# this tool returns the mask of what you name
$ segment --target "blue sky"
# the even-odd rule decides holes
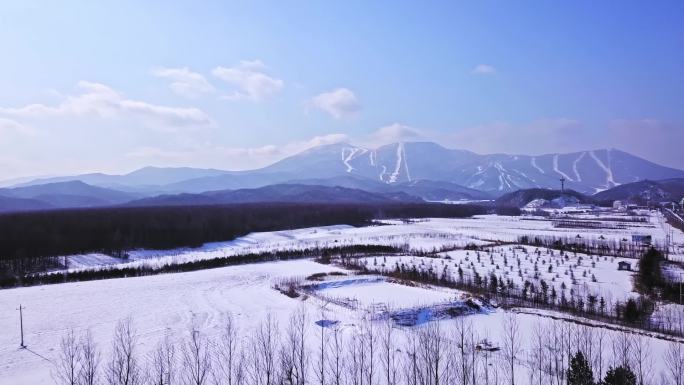
[[[316,144],[346,141],[371,147],[398,140],[435,140],[450,148],[463,148],[478,152],[541,153],[608,147],[621,148],[662,164],[684,168],[684,158],[679,153],[684,137],[684,3],[678,1],[476,2],[329,2],[121,1],[9,1],[0,5],[0,141],[0,172],[5,177],[97,171],[124,172],[146,165],[208,167],[238,169],[258,167]]]

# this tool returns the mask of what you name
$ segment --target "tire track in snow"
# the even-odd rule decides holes
[[[553,168],[555,172],[556,172],[569,181],[574,181],[573,178],[559,170],[558,165],[558,161],[559,155],[557,154],[555,154],[553,160]]]

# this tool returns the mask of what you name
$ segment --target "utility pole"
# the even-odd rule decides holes
[[[564,182],[566,181],[565,177],[561,177],[560,179],[561,185],[561,192],[563,195],[564,191]]]
[[[23,309],[25,309],[25,307],[24,307],[20,304],[19,308],[18,308],[20,315],[20,324],[21,342],[20,347],[22,348],[26,348],[26,345],[24,344],[23,327]]]

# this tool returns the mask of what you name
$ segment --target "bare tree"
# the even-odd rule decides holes
[[[331,347],[331,356],[328,362],[328,368],[330,375],[330,385],[342,385],[344,373],[343,348],[344,344],[342,332],[339,325],[334,325],[332,332]]]
[[[57,383],[63,385],[79,385],[79,374],[82,363],[80,361],[81,357],[80,348],[73,330],[70,330],[61,340],[60,344],[59,359],[52,375]]]
[[[362,372],[360,368],[362,366],[363,362],[362,358],[363,352],[361,348],[362,343],[360,342],[357,334],[355,333],[348,341],[346,351],[346,355],[349,363],[346,365],[347,373],[347,383],[350,385],[362,385],[364,381],[361,374]]]
[[[612,340],[613,362],[613,366],[631,367],[630,362],[631,360],[632,342],[628,334],[624,332],[614,333]]]
[[[279,354],[280,370],[280,381],[285,384],[298,385],[302,385],[306,383],[306,379],[308,368],[308,352],[305,341],[307,320],[308,318],[304,309],[301,309],[291,316],[286,331],[285,338],[281,345]]]
[[[185,385],[204,385],[208,383],[209,376],[211,372],[211,351],[205,336],[200,331],[193,327],[190,332],[188,337],[181,349],[182,363],[183,367],[181,373],[181,377]]]
[[[546,377],[545,372],[547,356],[546,342],[548,338],[548,333],[545,326],[541,321],[537,321],[534,326],[533,337],[531,343],[531,348],[529,352],[529,363],[531,374],[531,378],[535,380],[540,385],[544,385]]]
[[[151,354],[149,369],[150,381],[151,385],[172,385],[175,381],[175,349],[170,340],[170,336],[166,335],[163,340],[160,341],[155,349]]]
[[[250,342],[251,346],[251,355],[250,359],[251,363],[249,370],[250,379],[250,383],[254,385],[273,385],[277,383],[276,368],[276,360],[278,352],[278,326],[270,313],[266,318],[257,328]]]
[[[520,330],[519,322],[516,315],[512,313],[507,313],[504,318],[503,325],[504,329],[503,348],[503,354],[507,364],[507,369],[510,382],[511,385],[515,385],[515,361],[522,350],[521,346],[522,338]]]
[[[398,369],[396,352],[397,350],[395,339],[394,325],[392,320],[388,315],[383,322],[381,332],[381,341],[382,351],[381,360],[384,370],[386,385],[396,385],[398,380]]]
[[[318,330],[318,344],[316,352],[316,377],[320,385],[325,385],[326,381],[326,365],[327,356],[326,358],[327,345],[326,330],[327,326],[324,322],[320,322]],[[321,317],[321,321],[325,321],[325,316]]]
[[[595,349],[596,355],[595,353],[594,361],[592,366],[596,373],[596,378],[603,378],[604,358],[604,352],[606,341],[606,330],[603,328],[597,328],[594,339]]]
[[[649,341],[643,335],[633,335],[632,347],[633,361],[635,371],[640,385],[648,385],[650,381],[653,363],[651,353],[651,349]]]
[[[242,384],[244,375],[243,354],[239,332],[232,314],[228,314],[225,320],[225,324],[219,341],[215,350],[216,357],[214,361],[215,366],[214,375],[219,378],[214,380],[217,384],[236,385]]]
[[[138,385],[142,383],[141,372],[138,361],[136,346],[137,343],[135,331],[133,328],[131,319],[129,318],[119,322],[116,327],[113,339],[111,357],[107,370],[107,380],[110,385]]]
[[[101,357],[90,331],[88,331],[80,338],[80,346],[81,364],[79,374],[79,381],[81,385],[96,385],[99,381],[99,370]]]
[[[364,351],[364,363],[361,367],[364,374],[366,384],[371,385],[375,384],[376,365],[377,343],[377,337],[374,323],[369,319],[364,319],[362,323],[362,328],[361,339],[363,343],[362,348]]]
[[[669,343],[664,359],[670,381],[668,382],[672,385],[684,385],[684,344],[674,341]]]
[[[419,375],[420,366],[418,361],[419,347],[419,343],[417,334],[412,332],[406,333],[406,339],[404,343],[406,353],[403,361],[404,383],[407,385],[419,385],[420,373]]]
[[[443,333],[438,322],[434,322],[422,328],[419,332],[419,357],[422,368],[419,371],[419,383],[422,385],[433,385],[448,384],[452,382],[450,367],[447,358],[447,344]]]
[[[468,385],[470,380],[469,373],[468,346],[468,341],[467,337],[470,332],[471,325],[466,323],[463,317],[460,317],[456,323],[454,337],[455,342],[454,346],[456,350],[456,354],[460,360],[460,365],[458,369],[458,373],[461,385]]]

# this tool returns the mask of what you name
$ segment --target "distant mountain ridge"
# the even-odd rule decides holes
[[[684,171],[661,166],[621,151],[612,149],[586,151],[564,154],[550,154],[537,156],[500,154],[482,155],[462,150],[451,150],[430,142],[394,143],[371,150],[343,144],[318,147],[278,162],[264,169],[269,172],[292,173],[295,169],[300,174],[316,177],[345,174],[357,175],[391,184],[421,180],[444,181],[498,195],[519,189],[534,188],[560,188],[559,178],[564,178],[567,187],[585,193],[591,194],[623,184],[645,179],[662,179],[684,177]]]
[[[562,200],[565,202],[572,202],[586,204],[592,204],[597,202],[594,198],[572,190],[555,190],[547,189],[533,188],[531,189],[525,189],[505,194],[495,200],[495,205],[503,207],[516,207],[521,208],[534,201],[540,200],[547,201]]]
[[[54,208],[95,207],[120,204],[140,197],[139,194],[128,193],[111,189],[90,185],[78,180],[59,182],[0,189],[0,196],[11,198],[20,199],[31,200],[35,202],[44,202],[45,206]]]
[[[90,174],[33,180],[14,186],[23,187],[76,180],[94,186],[131,194],[139,197],[186,193],[197,194],[209,191],[246,189],[288,183],[356,188],[377,193],[402,192],[429,200],[486,199],[521,189],[537,188],[556,189],[560,187],[559,179],[564,178],[566,188],[586,194],[592,194],[625,184],[647,179],[652,180],[684,178],[684,171],[658,165],[649,161],[615,149],[592,150],[563,154],[549,154],[536,156],[499,154],[481,155],[470,151],[449,149],[432,142],[401,142],[370,149],[343,143],[315,147],[289,157],[261,169],[242,171],[230,171],[181,167],[173,168],[147,167],[124,175]]]
[[[609,190],[598,193],[594,196],[597,200],[610,201],[620,200],[634,203],[642,205],[652,203],[657,203],[671,201],[678,202],[684,198],[684,178],[673,178],[675,179],[658,180],[660,181],[647,180],[621,185]]]
[[[258,188],[233,190],[213,191],[197,194],[186,193],[173,195],[164,195],[132,201],[125,206],[143,206],[210,205],[247,203],[266,202],[282,202],[349,203],[379,203],[402,202],[420,202],[424,200],[401,192],[397,193],[373,193],[363,190],[334,186],[325,186],[294,184],[277,184]]]

